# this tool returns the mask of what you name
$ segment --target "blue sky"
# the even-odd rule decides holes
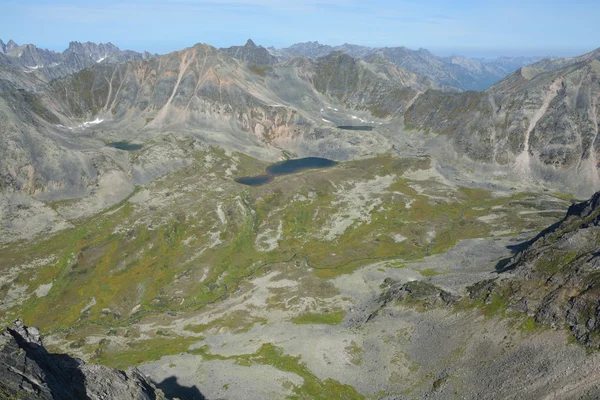
[[[297,42],[314,40],[331,45],[347,43],[375,46],[406,46],[410,48],[426,48],[438,54],[461,54],[470,56],[525,55],[545,55],[568,56],[584,53],[600,46],[600,0],[502,0],[434,0],[430,1],[380,0],[178,0],[163,1],[150,0],[0,0],[0,38],[6,42],[11,38],[20,44],[29,43],[59,51],[65,50],[70,40],[104,42],[110,41],[123,49],[144,50],[163,53],[183,48],[201,42],[221,47],[244,43],[249,38],[264,46],[284,47]]]

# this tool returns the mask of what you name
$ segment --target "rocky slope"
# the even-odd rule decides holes
[[[522,68],[486,91],[475,93],[453,94],[428,91],[417,99],[405,114],[405,124],[409,127],[446,135],[451,139],[457,152],[478,161],[508,166],[521,177],[548,181],[575,183],[581,196],[588,196],[600,187],[597,170],[598,144],[600,81],[600,62],[597,57],[560,69],[544,72],[534,66]]]
[[[348,44],[337,46],[324,45],[317,42],[296,43],[288,48],[278,49],[270,48],[273,54],[283,58],[293,57],[297,55],[314,58],[323,57],[334,51],[341,51],[355,58],[366,58],[379,55],[401,67],[412,72],[431,78],[439,85],[459,88],[463,90],[483,90],[505,77],[516,69],[539,60],[542,57],[502,57],[494,59],[473,59],[459,56],[443,57],[437,56],[425,49],[412,50],[405,47],[390,47],[378,48]]]
[[[48,353],[44,347],[37,328],[24,326],[22,320],[17,320],[11,328],[7,328],[0,336],[0,393],[0,397],[10,399],[87,399],[91,400],[110,399],[134,399],[145,400],[166,399],[162,393],[135,368],[125,372],[98,365],[92,365],[66,355]]]
[[[570,207],[565,218],[542,232],[514,256],[509,262],[500,264],[498,268],[502,275],[499,279],[478,283],[470,288],[470,297],[490,302],[496,296],[503,298],[511,308],[532,316],[538,322],[559,329],[567,327],[579,342],[589,346],[600,347],[600,308],[598,302],[600,286],[600,254],[597,249],[600,238],[600,191],[589,200]]]

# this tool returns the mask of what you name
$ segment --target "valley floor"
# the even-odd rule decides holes
[[[458,296],[465,296],[467,286],[498,274],[496,268],[524,241],[562,217],[570,201],[558,193],[472,188],[447,181],[429,156],[400,157],[389,154],[341,163],[334,167],[279,177],[265,186],[249,187],[235,183],[234,177],[260,174],[267,164],[244,155],[204,146],[187,166],[136,189],[126,200],[93,216],[71,220],[71,227],[48,236],[0,245],[2,323],[7,324],[18,316],[42,329],[47,347],[120,369],[136,365],[168,394],[227,399],[264,398],[585,398],[596,389],[600,358],[568,340],[566,331],[546,329],[528,317],[510,310],[500,298],[487,305],[464,299],[451,307],[443,304],[393,302],[383,305],[377,299],[390,282],[424,281]],[[61,200],[50,205],[57,210],[73,205]]]

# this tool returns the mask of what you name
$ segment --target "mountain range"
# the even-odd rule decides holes
[[[90,42],[71,42],[66,50],[61,53],[39,48],[32,44],[19,45],[10,39],[6,44],[0,39],[0,64],[22,68],[27,73],[33,74],[46,81],[52,79],[68,75],[98,63],[110,63],[121,62],[133,59],[144,59],[154,56],[148,52],[140,53],[128,50],[121,50],[111,43],[102,43],[98,44]]]
[[[346,44],[336,46],[324,45],[317,42],[307,42],[305,43],[298,43],[286,48],[281,49],[269,48],[272,53],[282,58],[287,58],[300,55],[311,58],[324,56],[334,51],[342,51],[355,58],[366,58],[380,55],[399,66],[416,73],[429,77],[440,85],[457,87],[462,90],[484,90],[518,68],[540,60],[545,57],[501,57],[493,59],[475,59],[459,56],[437,56],[425,49],[412,50],[405,47],[386,47],[380,48]]]

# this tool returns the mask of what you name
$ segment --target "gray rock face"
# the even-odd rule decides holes
[[[91,400],[102,399],[131,399],[148,400],[165,399],[164,395],[136,369],[131,369],[125,372],[97,365],[91,365],[65,355],[48,353],[44,347],[38,329],[24,326],[22,320],[17,320],[11,328],[7,328],[0,336],[0,397],[5,398],[32,399],[87,399]]]
[[[600,109],[597,99],[600,92],[600,61],[596,58],[546,73],[534,68],[523,68],[484,92],[456,94],[441,93],[430,91],[419,97],[405,114],[405,121],[408,127],[449,135],[458,152],[478,161],[511,166],[521,176],[536,180],[571,182],[576,183],[580,194],[587,196],[600,188],[596,161],[599,147],[598,132]]]

